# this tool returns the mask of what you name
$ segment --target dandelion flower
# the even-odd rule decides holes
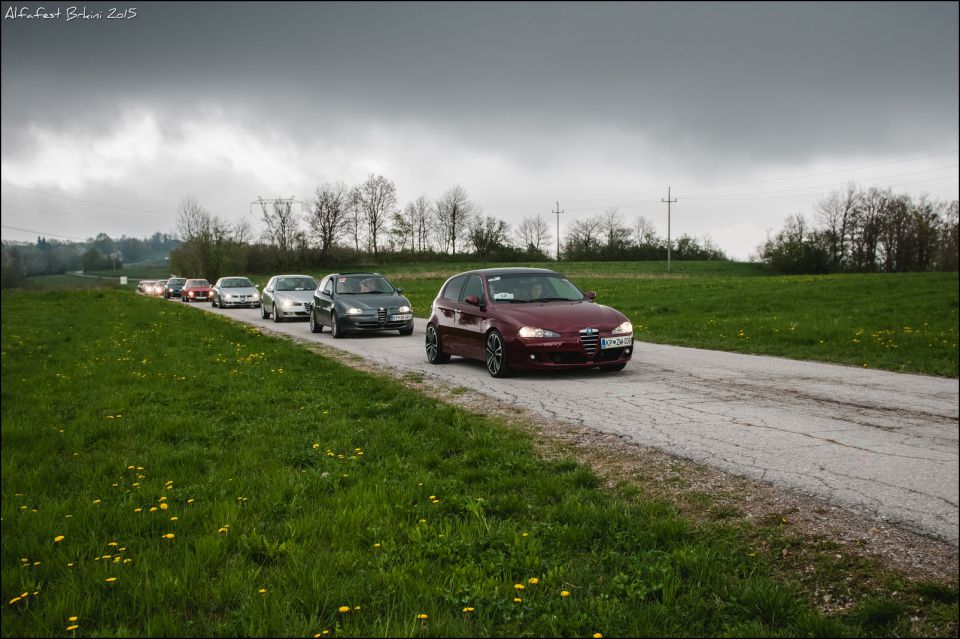
[[[592,635],[593,639],[602,639],[603,637],[602,633],[597,632]]]
[[[9,605],[13,605],[22,600],[22,597],[18,597],[20,596],[12,598],[9,602]]]
[[[261,588],[257,591],[261,594],[263,594],[267,592],[267,589],[265,588]]]
[[[539,579],[535,577],[528,579],[528,583],[535,585],[539,583]]]
[[[375,548],[380,548],[381,546],[381,544],[379,543],[374,543],[373,546]]]
[[[514,588],[517,590],[521,590],[525,588],[525,587],[522,583],[518,583],[514,585]]]
[[[72,631],[76,630],[79,626],[76,624],[74,624],[67,627],[66,628],[67,631]]]
[[[61,542],[65,537],[64,535],[59,535],[54,538],[54,542],[57,543]]]
[[[177,521],[178,519],[178,517],[176,516],[174,516],[170,518],[170,521]]]
[[[512,600],[516,603],[520,603],[522,602],[522,598],[517,597]]]
[[[425,620],[429,618],[429,616],[428,615],[424,613],[421,613],[417,615],[417,619],[420,620]]]
[[[175,535],[174,533],[167,533],[162,536],[162,538],[167,539],[172,539],[176,536]]]
[[[476,611],[474,607],[464,607],[463,610],[463,612],[467,613]]]
[[[338,612],[342,613],[346,613],[350,611],[350,607],[348,606],[342,606],[338,608]]]
[[[105,579],[105,582],[110,583],[117,581],[117,578],[115,577],[109,577]]]
[[[78,617],[76,616],[72,616],[68,617],[68,619],[69,622],[76,622],[78,619]]]
[[[571,592],[564,590],[560,592],[560,596],[563,597],[567,597],[571,594],[569,593]]]
[[[165,503],[161,503],[159,507],[160,509],[165,510],[169,508],[169,506],[168,504],[164,502]]]

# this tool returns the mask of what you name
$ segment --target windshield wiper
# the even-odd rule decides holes
[[[544,297],[542,298],[537,298],[529,300],[529,302],[539,302],[560,301],[577,301],[575,300],[571,300],[567,298],[555,297]]]

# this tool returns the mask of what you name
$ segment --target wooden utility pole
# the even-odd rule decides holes
[[[666,200],[660,200],[668,204],[668,234],[667,249],[668,253],[667,266],[667,272],[670,273],[671,267],[671,203],[676,203],[677,199],[671,199],[671,190],[668,186],[668,196]]]
[[[557,217],[557,261],[560,262],[560,238],[559,215],[563,212],[559,208],[559,203],[557,200],[556,205],[557,207],[555,211],[551,212],[556,213]]]

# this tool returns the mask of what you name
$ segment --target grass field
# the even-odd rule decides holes
[[[213,315],[125,291],[95,290],[2,293],[2,624],[4,636],[622,636],[921,636],[957,634],[957,586],[913,582],[855,557],[835,555],[829,543],[807,548],[780,532],[779,521],[751,523],[727,513],[707,522],[684,519],[668,504],[643,498],[643,485],[606,490],[590,470],[569,459],[543,461],[534,454],[529,435],[428,398],[391,380],[354,371],[290,343]],[[824,591],[857,603],[832,617],[817,611]],[[785,548],[806,567],[784,570]],[[815,570],[815,592],[805,570]]]
[[[771,276],[762,264],[726,262],[674,262],[669,275],[663,262],[528,264],[560,270],[582,289],[598,292],[597,302],[619,309],[631,318],[638,341],[846,364],[861,367],[953,377],[958,377],[958,273],[852,274],[814,276]],[[427,264],[369,267],[388,276],[410,299],[417,317],[426,318],[436,294],[447,277],[460,271],[489,266],[475,263],[449,264]],[[251,275],[251,280],[264,285],[270,274]]]

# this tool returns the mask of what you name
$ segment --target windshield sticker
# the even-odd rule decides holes
[[[347,280],[348,279],[344,277],[340,277],[339,279],[338,277],[338,283],[345,283]]]
[[[502,278],[499,276],[494,277],[488,278],[488,282],[493,282],[498,281]]]
[[[514,294],[507,292],[499,292],[494,294],[494,300],[509,300],[514,299]]]

